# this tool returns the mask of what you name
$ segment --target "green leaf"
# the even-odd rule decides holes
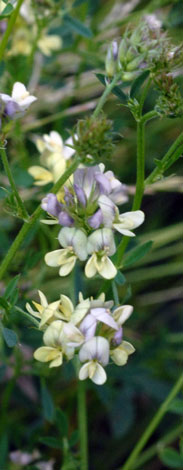
[[[116,96],[118,97],[120,101],[124,104],[127,102],[127,97],[124,92],[123,92],[119,86],[115,86],[112,90],[111,92]],[[96,74],[96,76],[101,83],[105,86],[106,86],[105,75],[98,73],[100,74]]]
[[[182,400],[177,398],[178,399],[174,399],[169,406],[169,411],[171,411],[176,414],[180,414],[183,415],[183,398]]]
[[[52,423],[54,419],[55,414],[55,410],[53,401],[51,396],[44,382],[42,382],[41,387],[41,398],[43,411],[43,415],[46,420]]]
[[[117,274],[114,279],[117,284],[120,285],[124,285],[126,283],[126,279],[124,275],[119,271],[118,270]]]
[[[17,286],[20,276],[20,274],[19,274],[13,278],[9,283],[5,291],[4,296],[5,299],[9,299],[10,297],[13,293]]]
[[[5,310],[9,310],[10,307],[7,301],[2,297],[0,297],[0,306],[4,308]]]
[[[0,16],[0,19],[3,19],[5,17],[10,16],[14,9],[11,3],[9,3],[9,5],[8,3],[2,12]]]
[[[183,460],[179,454],[175,449],[171,448],[166,448],[160,452],[160,458],[162,462],[170,468],[173,468],[174,470],[178,468],[183,468]]]
[[[4,327],[2,327],[2,333],[5,341],[7,345],[7,346],[11,348],[15,346],[18,340],[17,334],[12,330],[8,328]]]
[[[76,430],[71,434],[70,440],[69,438],[69,443],[70,447],[74,446],[78,443],[79,439],[79,432],[80,431]]]
[[[136,247],[128,252],[124,259],[123,266],[124,267],[126,267],[138,261],[142,258],[148,253],[152,246],[153,241],[150,241],[146,242],[142,245]]]
[[[60,435],[63,437],[68,435],[68,422],[66,414],[60,409],[56,409],[56,424],[59,430]]]
[[[74,18],[67,14],[67,15],[64,16],[64,21],[67,26],[75,32],[82,36],[86,38],[91,38],[93,35],[92,31],[85,25],[81,22],[75,18]]]
[[[4,431],[1,438],[0,443],[0,469],[4,469],[7,468],[8,462],[7,460],[9,460],[8,457],[8,436],[6,432],[6,430],[4,430]]]
[[[47,446],[52,448],[59,449],[61,448],[62,444],[60,440],[56,438],[51,436],[49,436],[45,437],[39,438],[39,441],[43,444]]]
[[[136,96],[140,89],[143,84],[149,75],[150,74],[149,70],[145,70],[141,75],[136,78],[132,84],[130,92],[130,97],[132,98],[136,97]]]

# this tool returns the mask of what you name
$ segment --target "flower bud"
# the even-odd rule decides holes
[[[118,54],[119,60],[121,63],[126,62],[127,45],[127,43],[126,39],[122,39],[119,46],[119,50]]]
[[[113,41],[111,45],[109,47],[107,53],[105,65],[107,77],[113,77],[117,70],[117,64],[118,50],[118,46],[116,41]]]

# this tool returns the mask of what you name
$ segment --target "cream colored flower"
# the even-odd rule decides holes
[[[116,348],[112,350],[111,349],[110,355],[115,364],[119,366],[122,366],[126,364],[128,359],[128,356],[134,353],[135,352],[135,348],[130,343],[126,341],[122,341],[122,343]]]
[[[38,41],[38,46],[42,53],[47,56],[51,56],[52,52],[60,50],[62,46],[62,40],[60,36],[56,35],[49,35],[45,33],[42,33],[42,35],[40,39]]]
[[[64,248],[47,253],[45,257],[45,261],[48,266],[55,267],[59,267],[60,265],[59,274],[61,276],[66,276],[71,272],[75,265],[77,258],[83,261],[87,258],[87,238],[85,234],[82,230],[71,227],[65,227],[61,229],[59,234],[58,239],[60,243]]]
[[[89,278],[93,277],[98,273],[103,277],[107,279],[111,279],[115,277],[117,273],[117,270],[112,262],[109,257],[115,253],[116,249],[113,235],[112,230],[106,228],[97,230],[91,234],[88,238],[88,242],[87,247],[88,253],[92,255],[87,262],[85,266],[85,275]]]
[[[84,380],[89,377],[96,385],[101,385],[105,382],[107,378],[106,373],[102,365],[105,366],[108,364],[109,358],[109,344],[106,338],[99,336],[92,338],[83,344],[80,350],[79,354],[79,358],[81,362],[87,361],[81,368],[79,372],[79,380]]]
[[[50,303],[49,305],[45,295],[39,290],[38,291],[40,299],[40,304],[34,301],[32,301],[33,304],[36,309],[36,311],[32,309],[32,308],[29,303],[26,304],[26,308],[29,313],[37,318],[41,320],[39,326],[40,329],[54,320],[58,319],[62,319],[68,321],[69,321],[74,309],[72,303],[68,297],[64,295],[61,295],[60,300]]]
[[[121,326],[126,322],[133,312],[133,306],[129,305],[123,305],[114,310],[113,315],[114,320],[118,323],[119,326]]]
[[[72,144],[70,138],[64,144],[62,138],[59,133],[55,131],[51,131],[49,134],[45,134],[41,137],[37,138],[35,141],[37,148],[41,154],[40,159],[41,164],[45,166],[46,168],[36,165],[29,167],[28,171],[35,180],[35,185],[40,186],[47,184],[51,182],[56,182],[65,171],[67,166],[66,160],[70,158],[75,152],[74,149],[67,148],[67,143]],[[70,177],[70,182],[72,179]]]
[[[34,356],[38,361],[43,362],[50,362],[49,367],[57,367],[61,365],[63,361],[63,354],[70,360],[73,356],[74,352],[74,348],[67,345],[67,339],[64,331],[64,327],[65,323],[61,320],[57,320],[53,322],[46,330],[43,336],[43,340],[45,345],[39,348],[34,352]]]

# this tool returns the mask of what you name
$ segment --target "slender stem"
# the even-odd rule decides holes
[[[114,298],[115,306],[118,306],[119,304],[119,299],[118,290],[116,284],[116,283],[113,279],[112,284],[113,298]]]
[[[143,195],[144,189],[144,173],[145,151],[145,138],[144,134],[145,124],[141,118],[137,124],[137,169],[136,190],[132,208],[133,211],[138,210],[140,207]],[[117,265],[120,266],[123,255],[129,242],[129,238],[128,237],[124,237],[119,245],[117,252]]]
[[[92,117],[93,119],[97,117],[99,114],[105,103],[108,96],[111,92],[112,90],[115,86],[120,77],[120,75],[118,74],[116,74],[113,79],[106,87],[104,91],[104,92],[100,98],[95,110],[92,115]]]
[[[177,381],[168,396],[162,404],[143,434],[125,463],[121,470],[133,470],[134,466],[134,462],[136,462],[137,457],[145,446],[151,436],[168,410],[169,406],[171,402],[176,396],[179,392],[183,386],[183,374],[182,372]]]
[[[145,185],[147,185],[151,184],[156,181],[157,181],[158,177],[162,175],[162,173],[166,171],[180,156],[183,152],[183,133],[181,133],[175,141],[168,151],[161,160],[160,163],[160,167],[157,166],[148,177],[145,181]]]
[[[148,461],[153,458],[160,449],[164,448],[164,446],[169,444],[176,440],[176,438],[180,436],[183,431],[183,424],[181,424],[177,426],[177,427],[170,431],[166,434],[155,444],[150,447],[145,451],[141,454],[141,455],[133,465],[133,470],[135,470]]]
[[[158,113],[154,110],[150,111],[142,116],[141,121],[145,123],[146,122],[154,118],[158,117]]]
[[[32,316],[31,315],[20,308],[16,306],[14,306],[14,310],[21,314],[22,315],[26,318],[33,324],[38,328],[39,328],[39,321],[37,320]]]
[[[88,442],[87,423],[87,418],[86,397],[86,392],[85,388],[86,386],[84,381],[82,381],[78,380],[77,389],[78,411],[78,423],[79,427],[80,445],[80,470],[88,470]]]
[[[27,235],[41,215],[42,210],[40,205],[39,205],[27,222],[24,223],[18,234],[1,264],[0,269],[0,279],[2,279],[8,267],[15,255],[18,249]],[[80,162],[80,160],[77,156],[72,164],[59,179],[57,182],[53,187],[51,191],[56,194],[58,191],[77,168]]]
[[[18,15],[19,13],[20,8],[24,0],[18,0],[17,4],[10,18],[8,23],[7,28],[3,36],[0,46],[0,60],[2,60],[5,48],[6,48],[8,41],[10,35],[12,31]]]
[[[0,152],[5,171],[8,177],[10,185],[11,185],[12,191],[16,199],[19,210],[19,216],[26,220],[29,217],[26,209],[24,206],[23,202],[17,190],[13,177],[9,164],[6,153],[5,149],[2,146],[1,148],[2,143],[0,143]]]

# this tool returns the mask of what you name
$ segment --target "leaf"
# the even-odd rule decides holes
[[[0,19],[3,19],[5,17],[10,16],[14,9],[11,3],[8,3],[2,12],[0,16]]]
[[[68,422],[66,414],[60,409],[58,407],[56,410],[56,423],[59,430],[61,436],[67,436],[68,434]]]
[[[5,310],[9,310],[10,307],[7,301],[2,297],[0,297],[0,306],[4,308]]]
[[[69,443],[70,447],[74,446],[78,443],[79,439],[79,432],[80,431],[76,430],[71,434],[70,440],[69,438]]]
[[[91,38],[93,35],[92,31],[85,25],[81,22],[75,18],[74,18],[67,14],[67,15],[64,16],[64,21],[67,26],[75,32],[82,36],[86,38]]]
[[[152,246],[153,241],[150,241],[146,242],[142,245],[136,247],[128,252],[124,259],[123,266],[124,267],[126,267],[138,261],[142,258],[148,253]]]
[[[125,104],[127,101],[127,97],[124,92],[123,92],[119,86],[115,86],[112,90],[111,92],[118,97],[123,104]],[[100,74],[96,74],[96,76],[101,83],[105,86],[106,86],[105,75],[98,73]]]
[[[5,341],[7,345],[7,346],[11,348],[15,346],[18,340],[17,334],[12,330],[8,328],[4,327],[2,327],[2,333]]]
[[[43,410],[43,415],[46,420],[50,422],[53,422],[55,414],[55,411],[53,401],[51,396],[46,386],[42,380],[41,389],[41,398]]]
[[[183,468],[183,460],[179,454],[175,449],[171,448],[166,448],[160,452],[160,457],[161,461],[165,464],[170,468],[173,468],[174,470],[178,468]]]
[[[5,291],[4,296],[5,299],[9,299],[9,298],[12,294],[14,290],[15,290],[19,280],[20,276],[20,274],[19,274],[13,278],[9,283]]]
[[[4,431],[1,438],[0,443],[0,469],[4,470],[3,469],[7,468],[8,463],[7,460],[9,460],[8,457],[8,436],[5,430]]]
[[[141,75],[136,78],[132,84],[130,92],[130,97],[132,98],[136,97],[137,93],[138,93],[141,87],[149,75],[150,74],[149,70],[145,70]]]
[[[60,440],[56,438],[51,436],[46,436],[48,437],[43,437],[39,438],[39,441],[43,444],[49,447],[57,449],[57,448],[60,449],[62,445],[62,444]]]
[[[120,285],[124,285],[126,283],[126,279],[124,275],[119,271],[118,270],[117,274],[114,279],[117,284]]]
[[[183,415],[183,400],[176,398],[178,399],[174,399],[169,406],[169,411],[171,411],[176,414],[180,414]]]

